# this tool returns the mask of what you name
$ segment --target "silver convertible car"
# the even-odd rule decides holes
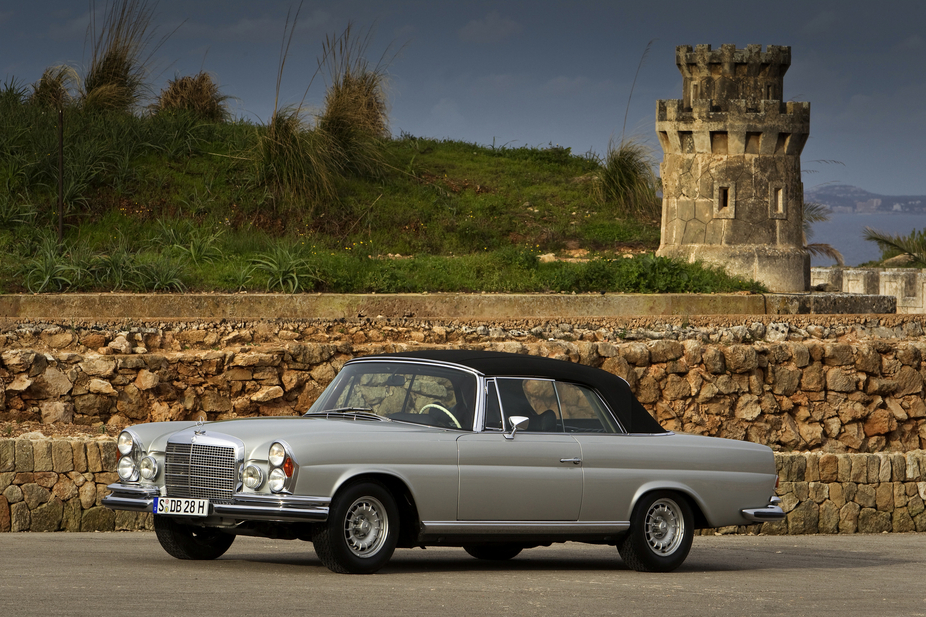
[[[397,547],[458,546],[477,559],[508,560],[528,548],[569,541],[614,545],[629,568],[644,571],[673,571],[687,558],[695,529],[780,520],[784,515],[774,494],[777,478],[772,450],[753,443],[669,432],[662,428],[637,401],[625,381],[607,371],[558,360],[485,351],[443,350],[361,357],[348,362],[307,413],[300,417],[265,417],[212,422],[171,422],[136,425],[118,436],[118,476],[103,504],[112,509],[153,512],[157,538],[168,554],[181,559],[214,559],[226,552],[238,534],[311,541],[321,562],[336,573],[372,573],[385,566]]]

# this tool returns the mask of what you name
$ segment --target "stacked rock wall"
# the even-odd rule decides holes
[[[860,454],[776,453],[776,463],[781,480],[778,491],[788,515],[786,521],[708,531],[703,533],[832,534],[926,531],[926,452],[920,450],[901,454]],[[0,439],[0,532],[39,531],[103,531],[152,529],[151,514],[110,510],[100,505],[108,484],[117,481],[115,441],[110,437],[95,439],[45,439],[40,433],[13,439]]]
[[[0,424],[9,433],[0,435],[0,530],[49,530],[134,529],[151,527],[147,515],[108,512],[98,506],[105,486],[114,480],[115,451],[110,437],[79,440],[32,438],[2,439],[24,423],[51,436],[77,425],[112,434],[127,424],[165,420],[296,414],[304,412],[347,360],[358,355],[423,348],[481,348],[554,357],[601,367],[626,378],[641,401],[666,428],[764,443],[775,449],[782,481],[780,492],[789,513],[786,523],[726,530],[742,532],[786,533],[926,530],[924,510],[926,426],[924,391],[926,344],[921,315],[877,318],[806,316],[786,322],[731,317],[723,326],[692,318],[656,322],[644,320],[596,320],[585,323],[433,323],[386,320],[165,324],[10,324],[0,332]]]

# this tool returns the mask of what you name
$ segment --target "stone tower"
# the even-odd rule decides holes
[[[810,104],[805,102],[783,102],[783,77],[790,64],[790,47],[749,45],[743,50],[727,44],[714,51],[710,45],[680,46],[676,48],[676,63],[683,76],[683,99],[657,101],[656,131],[665,156],[660,168],[663,185],[662,235],[659,255],[723,266],[729,273],[757,280],[776,292],[806,291],[809,287],[810,257],[803,249],[802,222],[803,200],[800,155],[809,133]]]

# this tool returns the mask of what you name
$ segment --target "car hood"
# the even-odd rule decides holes
[[[134,426],[129,429],[136,435],[147,451],[164,451],[168,440],[172,435],[184,431],[205,431],[205,436],[216,436],[225,435],[237,438],[249,446],[275,440],[295,441],[321,439],[328,435],[383,433],[446,433],[458,436],[462,431],[407,423],[372,420],[355,420],[349,417],[341,418],[301,416],[297,417],[260,417],[199,423],[190,421],[152,423]]]

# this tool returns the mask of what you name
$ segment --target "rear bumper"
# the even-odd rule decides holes
[[[327,520],[330,503],[328,498],[282,495],[236,494],[229,503],[210,503],[211,516],[234,519],[238,521],[257,520],[287,522],[323,522]],[[143,512],[152,512],[155,498],[159,496],[158,488],[113,483],[107,487],[112,493],[102,499],[102,504],[110,509]]]
[[[780,507],[781,499],[776,496],[771,497],[768,505],[762,508],[746,509],[741,510],[742,515],[751,522],[759,523],[764,522],[772,522],[784,519],[786,515]]]

